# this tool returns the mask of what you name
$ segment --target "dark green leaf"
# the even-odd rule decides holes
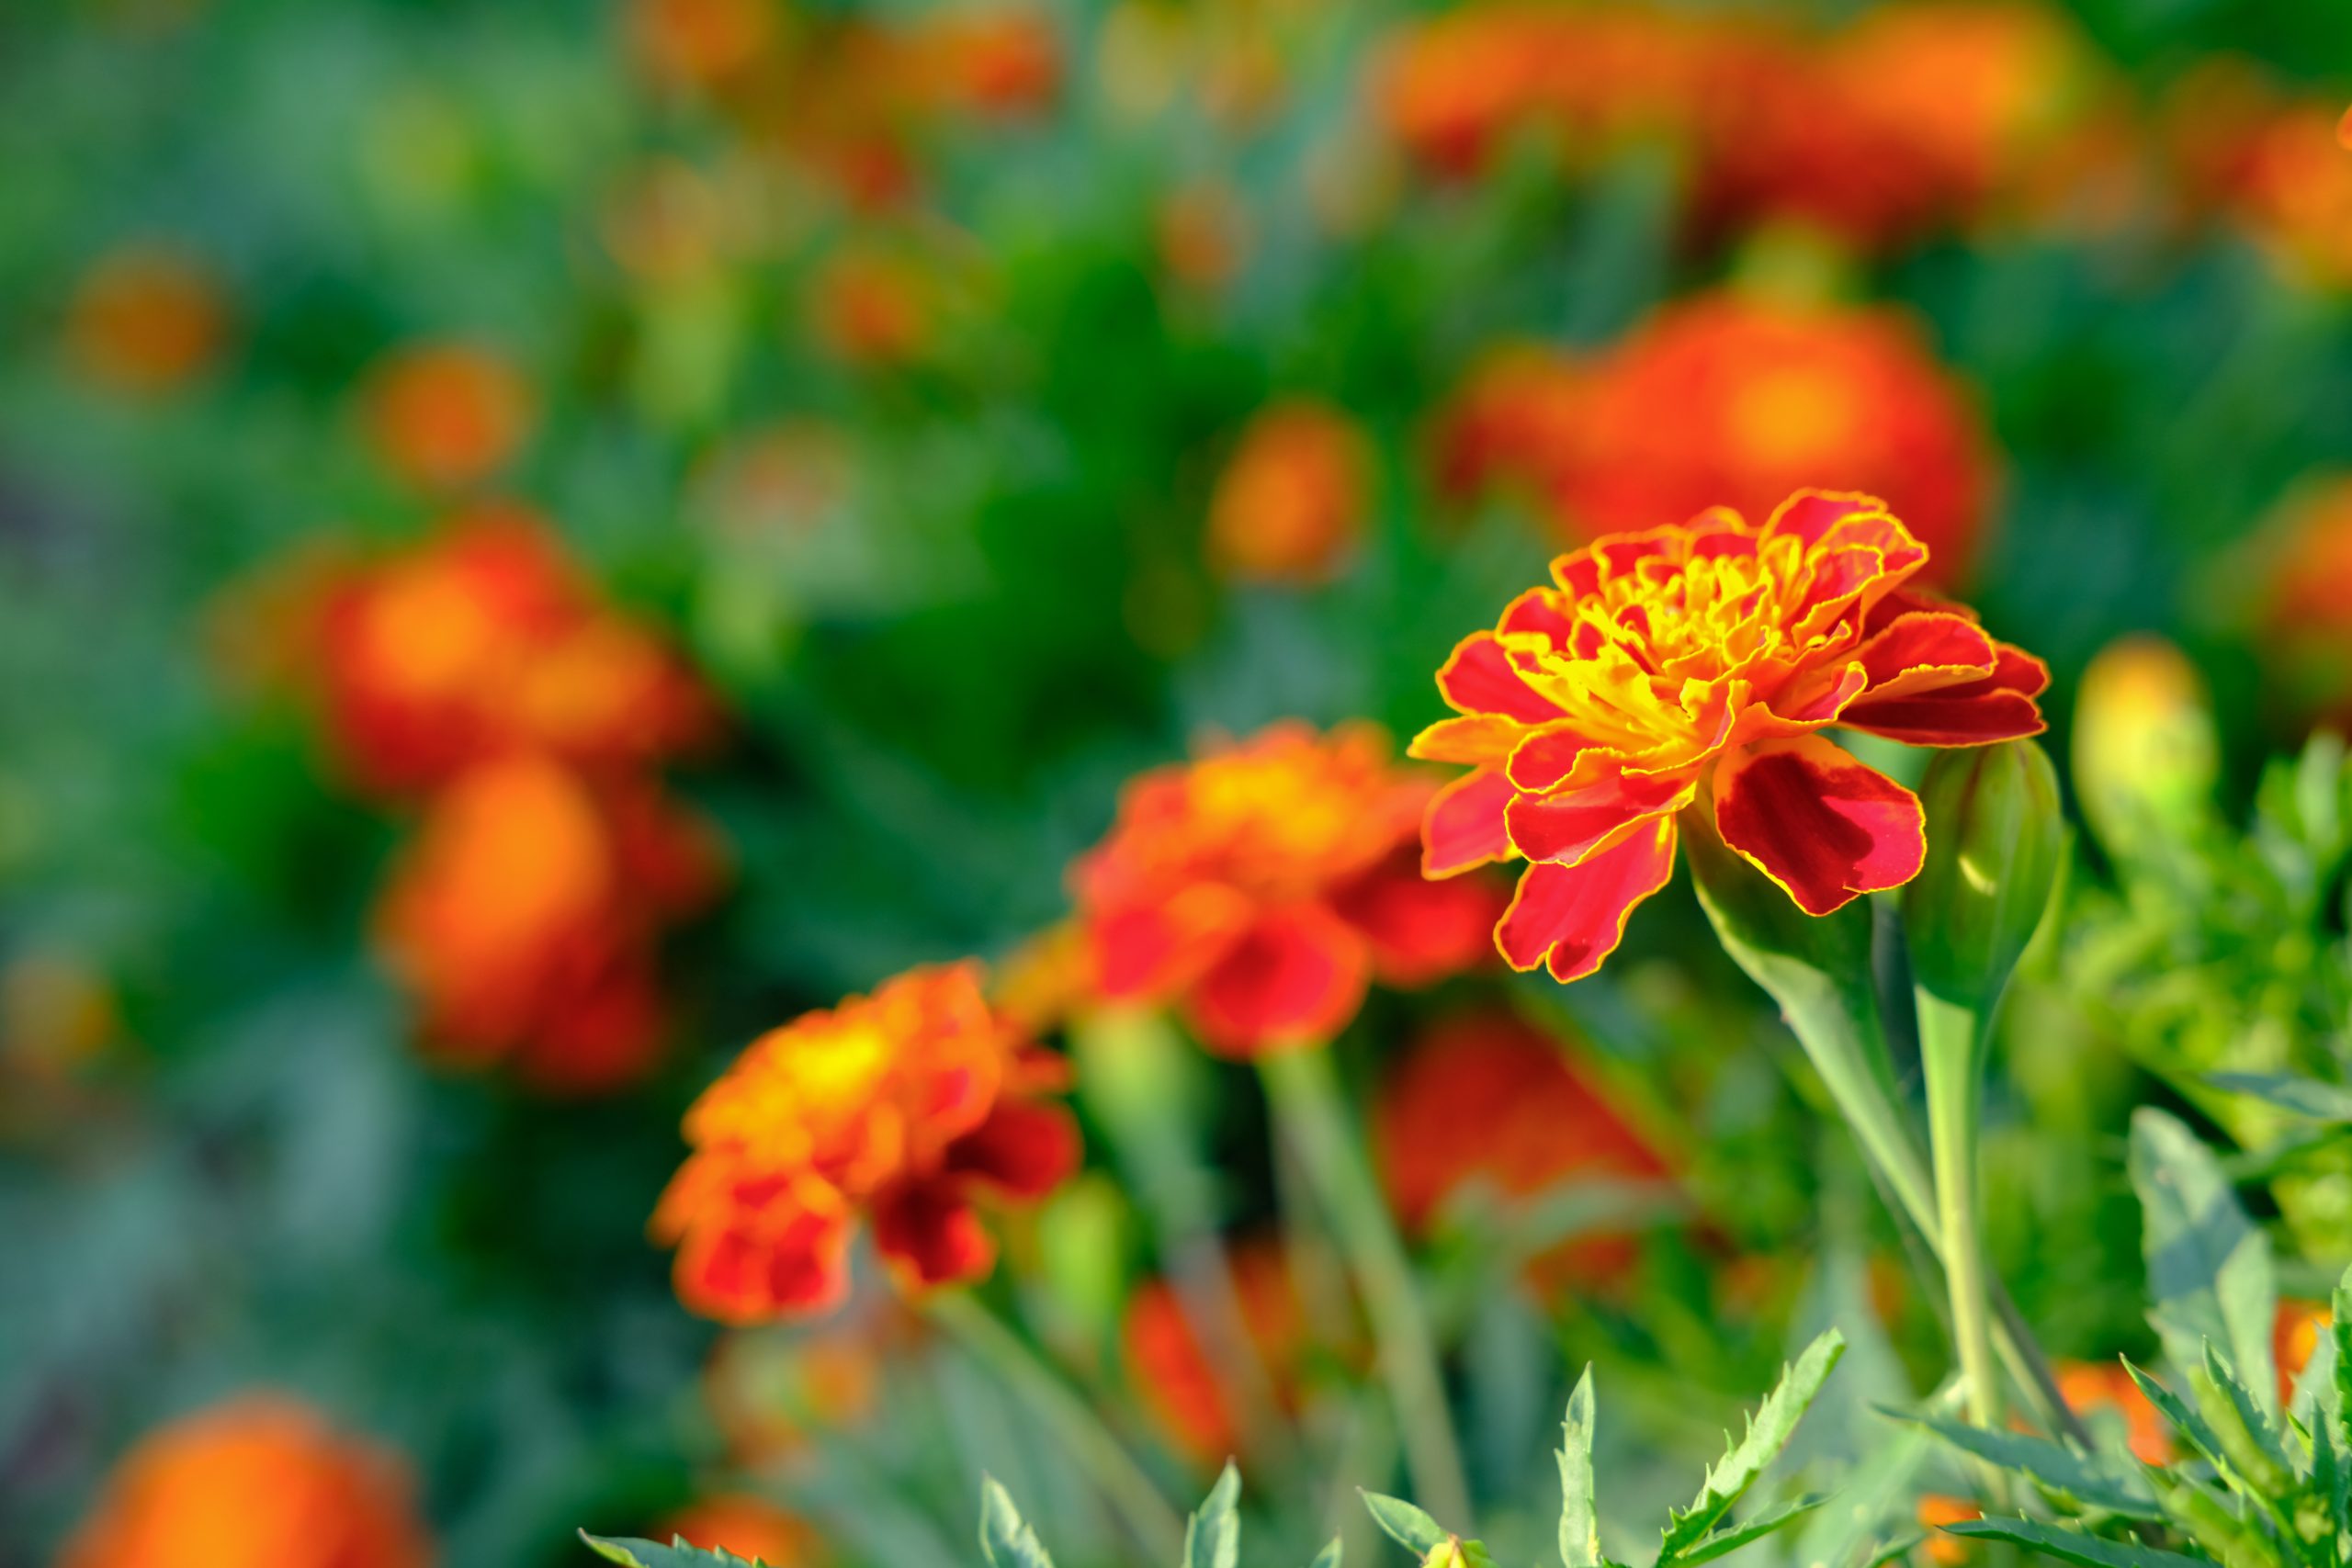
[[[2203,1568],[2206,1560],[2132,1543],[2108,1540],[2032,1520],[1987,1517],[1945,1527],[1947,1533],[1970,1538],[2001,1540],[2090,1568]]]
[[[1981,1428],[1937,1416],[1890,1412],[1885,1414],[1927,1428],[1949,1443],[1994,1464],[2029,1477],[2056,1499],[2082,1508],[2094,1508],[2150,1520],[2162,1518],[2161,1510],[2138,1476],[2109,1468],[2098,1455],[2085,1454],[2055,1441],[2006,1430]]]

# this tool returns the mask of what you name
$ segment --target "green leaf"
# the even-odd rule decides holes
[[[2277,1429],[2211,1342],[2205,1346],[2202,1376],[2197,1382],[2200,1406],[2228,1454],[2232,1465],[2259,1495],[2274,1496],[2290,1487],[2295,1477]]]
[[[1386,1534],[1419,1556],[1424,1556],[1448,1539],[1448,1534],[1426,1512],[1412,1504],[1395,1497],[1367,1492],[1360,1495],[1374,1519]]]
[[[582,1529],[580,1538],[599,1555],[626,1568],[763,1568],[756,1560],[748,1561],[725,1551],[707,1551],[692,1546],[680,1536],[666,1546],[650,1540],[621,1538],[599,1538]]]
[[[1905,1557],[1916,1547],[1923,1543],[1927,1539],[1925,1535],[1915,1533],[1900,1537],[1873,1548],[1861,1558],[1856,1568],[1886,1568],[1886,1565]]]
[[[1778,1530],[1812,1512],[1826,1500],[1826,1495],[1808,1495],[1746,1521],[1739,1522],[1710,1534],[1676,1560],[1686,1568],[1713,1561]]]
[[[1592,1451],[1596,1405],[1590,1367],[1588,1363],[1568,1401],[1563,1429],[1563,1447],[1555,1452],[1564,1495],[1558,1527],[1558,1548],[1564,1568],[1600,1568],[1604,1562],[1599,1545]]]
[[[1217,1481],[1197,1511],[1189,1518],[1184,1536],[1183,1568],[1236,1568],[1238,1553],[1239,1523],[1237,1509],[1242,1483],[1238,1470],[1229,1459]]]
[[[1335,1536],[1317,1555],[1311,1563],[1309,1568],[1341,1568],[1342,1551],[1342,1540]]]
[[[2276,1288],[2267,1238],[2248,1218],[2212,1154],[2181,1122],[2160,1111],[2143,1106],[2132,1117],[2129,1167],[2144,1211],[2143,1246],[2154,1306],[2150,1314],[2172,1359],[2185,1372],[2201,1366],[2206,1340],[2222,1347],[2265,1413],[2276,1411],[2277,1380],[2270,1342],[2275,1315]]]
[[[2228,1462],[2220,1438],[2200,1415],[2151,1375],[2126,1358],[2121,1361],[2128,1374],[2150,1403],[2188,1440],[2191,1446],[2217,1467],[2226,1467]]]
[[[2028,1519],[1987,1518],[1945,1526],[1947,1533],[1963,1537],[2001,1540],[2090,1568],[2206,1568],[2206,1560],[2131,1543],[2108,1540]]]
[[[982,1476],[979,1542],[991,1568],[1053,1568],[1051,1560],[1030,1526],[1024,1522],[1005,1489],[993,1477]]]
[[[2227,1072],[2206,1074],[2205,1082],[2225,1092],[2248,1095],[2302,1116],[2328,1122],[2352,1122],[2352,1088],[2303,1076]]]
[[[1885,1411],[1890,1416],[1927,1428],[1950,1444],[2003,1468],[2026,1475],[2058,1501],[2080,1508],[2094,1508],[2148,1520],[2162,1519],[2162,1511],[2137,1475],[2126,1475],[2105,1466],[2097,1455],[2086,1454],[2057,1442],[2008,1430],[1982,1428],[1932,1416]]]
[[[2352,1268],[2348,1268],[2332,1293],[2330,1336],[2335,1352],[2334,1376],[2335,1409],[2338,1421],[2352,1421]]]
[[[1802,1417],[1842,1353],[1845,1339],[1834,1327],[1815,1339],[1788,1370],[1751,1418],[1745,1434],[1709,1472],[1691,1507],[1673,1513],[1662,1537],[1659,1568],[1668,1568],[1714,1529],[1787,1443]]]

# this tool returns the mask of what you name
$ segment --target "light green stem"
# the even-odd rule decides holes
[[[1457,1533],[1472,1530],[1468,1492],[1430,1328],[1410,1264],[1349,1122],[1328,1048],[1313,1045],[1272,1051],[1260,1059],[1259,1068],[1277,1125],[1293,1147],[1331,1224],[1371,1318],[1383,1377],[1394,1403],[1408,1470],[1420,1505]]]
[[[1967,1407],[1973,1423],[1995,1429],[2000,1421],[2001,1387],[1994,1370],[1985,1269],[1978,1213],[1978,1170],[1976,1156],[1982,1094],[1981,1032],[1976,1013],[1921,989],[1916,995],[1938,1208],[1956,1348],[1968,1389]]]
[[[1064,1455],[1090,1476],[1153,1562],[1176,1562],[1184,1535],[1182,1520],[1120,1441],[1060,1375],[1045,1364],[1029,1345],[967,1292],[948,1290],[933,1295],[926,1303],[929,1316],[966,1350],[1028,1401],[1035,1415],[1053,1429]]]

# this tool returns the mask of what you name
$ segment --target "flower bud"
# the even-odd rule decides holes
[[[2054,771],[2040,747],[2028,739],[1940,752],[1929,765],[1920,788],[1928,846],[1921,873],[1902,889],[1901,903],[1915,984],[1943,1001],[1983,1013],[1996,1000],[2047,908],[2059,866],[2065,831]]]
[[[2181,838],[2207,813],[2219,773],[2218,739],[2203,679],[2178,649],[2158,637],[2139,635],[2112,643],[2093,660],[2082,678],[2074,739],[2075,777],[2083,811],[2103,847],[2120,856],[2143,853],[2161,841]]]
[[[1871,964],[1872,924],[1869,899],[1857,899],[1827,916],[1813,917],[1793,903],[1787,891],[1724,843],[1714,825],[1711,805],[1704,802],[1680,814],[1681,840],[1700,900],[1728,954],[1785,1005],[1783,971],[1815,971],[1839,983],[1867,985]]]

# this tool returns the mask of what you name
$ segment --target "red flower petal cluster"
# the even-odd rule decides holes
[[[1439,433],[1440,479],[1459,494],[1497,481],[1523,490],[1572,538],[1639,529],[1721,504],[1758,515],[1797,489],[1833,483],[1886,495],[1934,556],[1933,574],[1945,582],[1962,580],[1979,544],[1993,483],[1988,438],[1962,385],[1934,358],[1911,320],[1889,309],[1798,307],[1721,292],[1670,304],[1600,355],[1584,363],[1521,347],[1496,357],[1457,397]]]
[[[651,1226],[658,1240],[678,1247],[674,1278],[681,1301],[701,1314],[735,1325],[825,1313],[847,1299],[850,1244],[861,1224],[870,1224],[876,1247],[905,1287],[920,1289],[978,1280],[992,1268],[996,1247],[974,1204],[984,1195],[1035,1201],[1071,1174],[1079,1156],[1076,1125],[1066,1111],[1039,1098],[1062,1081],[1059,1060],[1029,1042],[983,995],[980,966],[970,963],[913,970],[834,1009],[811,1013],[757,1040],[689,1109],[684,1129],[692,1152],[660,1201]]]
[[[1097,979],[1105,998],[1175,1002],[1207,1047],[1232,1057],[1322,1043],[1353,1019],[1374,977],[1401,987],[1427,984],[1477,962],[1498,899],[1481,883],[1449,886],[1424,882],[1413,862],[1414,828],[1435,789],[1432,781],[1394,763],[1387,737],[1374,726],[1350,725],[1325,734],[1289,721],[1191,761],[1148,773],[1128,784],[1112,833],[1072,870],[1079,912],[1095,951]]]
[[[668,801],[652,784],[624,776],[593,780],[541,755],[521,754],[475,764],[434,796],[413,837],[401,848],[375,910],[375,941],[386,964],[416,999],[426,1048],[442,1061],[475,1067],[509,1058],[525,1082],[558,1093],[605,1091],[640,1077],[657,1054],[663,1027],[656,957],[662,927],[700,908],[718,891],[725,858],[708,826]]]
[[[1434,877],[1514,857],[1530,863],[1495,936],[1505,959],[1522,971],[1544,964],[1562,982],[1590,975],[1618,944],[1632,908],[1664,886],[1672,869],[1679,812],[1707,810],[1723,840],[1817,916],[1917,874],[1926,848],[1918,799],[1815,732],[1834,724],[1918,746],[1969,746],[2036,734],[2045,728],[2034,700],[2049,678],[2040,660],[1987,636],[1966,610],[1925,597],[1905,585],[1928,560],[1928,551],[1875,498],[1802,491],[1757,528],[1726,510],[1645,534],[1611,536],[1555,561],[1552,585],[1529,590],[1507,607],[1495,630],[1465,637],[1438,673],[1439,688],[1456,713],[1415,739],[1413,755],[1473,767],[1432,801],[1424,828],[1424,869]]]
[[[407,1470],[396,1456],[335,1431],[313,1409],[281,1396],[252,1395],[211,1407],[150,1433],[120,1461],[96,1506],[57,1557],[58,1568],[246,1568],[264,1562],[277,1568],[430,1568],[436,1553],[412,1501]]]

